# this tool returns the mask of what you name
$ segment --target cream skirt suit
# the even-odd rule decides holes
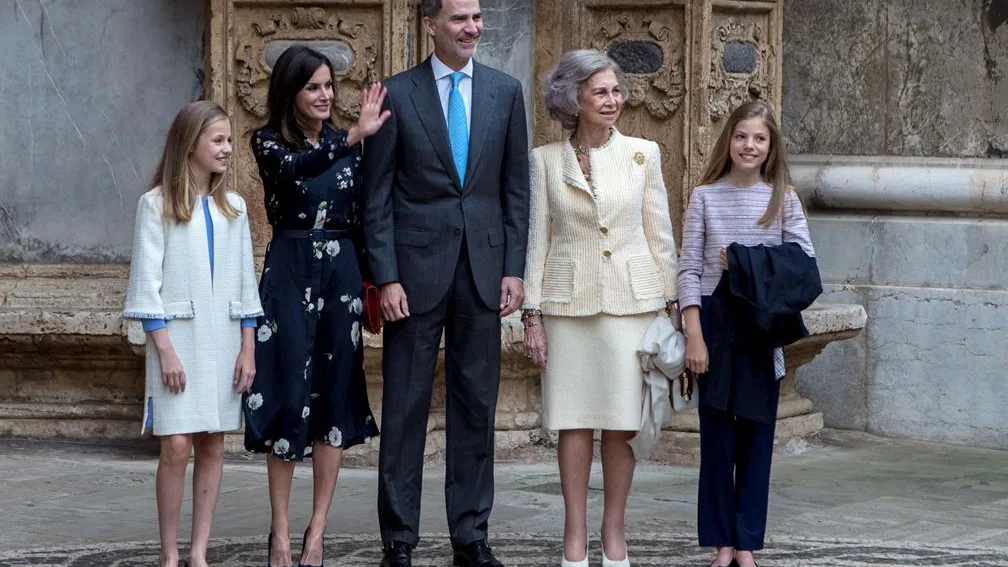
[[[614,129],[607,144],[589,151],[592,183],[586,181],[570,143],[565,140],[533,149],[528,253],[525,279],[526,309],[541,309],[548,348],[548,363],[542,376],[543,416],[547,429],[598,429],[636,431],[640,427],[643,375],[635,350],[649,325],[668,300],[676,299],[676,248],[661,169],[660,150],[655,142],[624,136]]]

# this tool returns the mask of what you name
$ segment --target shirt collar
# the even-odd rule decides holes
[[[438,81],[454,72],[454,71],[440,60],[438,58],[435,54],[431,54],[431,60],[432,70],[434,75],[435,81]],[[472,79],[473,69],[473,60],[470,58],[465,67],[460,70],[465,76]]]

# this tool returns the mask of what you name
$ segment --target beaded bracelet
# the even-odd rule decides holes
[[[522,322],[526,322],[530,319],[541,317],[542,313],[540,309],[525,309],[522,311],[521,320]]]

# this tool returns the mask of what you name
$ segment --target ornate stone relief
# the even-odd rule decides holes
[[[767,32],[758,22],[741,20],[730,17],[715,29],[711,42],[711,63],[709,85],[709,113],[713,122],[718,122],[727,117],[735,107],[750,100],[760,99],[770,101],[773,78],[771,74],[776,55],[773,46],[769,45]]]
[[[381,38],[381,29],[372,30],[367,22],[344,17],[320,7],[296,7],[288,10],[268,12],[257,18],[248,26],[248,30],[237,34],[235,48],[235,69],[237,97],[243,108],[258,118],[266,118],[266,93],[272,63],[286,45],[297,43],[306,44],[326,54],[333,62],[338,82],[336,108],[338,115],[347,120],[354,120],[359,112],[359,94],[363,86],[379,79],[378,57],[381,47],[375,43]]]
[[[630,90],[627,103],[630,107],[644,106],[653,117],[660,119],[668,118],[680,108],[685,94],[685,71],[683,67],[683,39],[679,30],[671,25],[647,15],[634,17],[624,14],[605,14],[593,36],[591,44],[593,48],[609,53],[626,73]]]

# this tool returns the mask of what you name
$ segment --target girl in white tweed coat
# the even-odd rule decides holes
[[[153,176],[152,189],[139,198],[132,261],[123,317],[142,320],[147,337],[144,432],[151,430],[162,442],[156,484],[162,567],[178,566],[177,534],[189,454],[195,448],[193,519],[188,565],[204,567],[210,528],[221,484],[224,432],[241,427],[241,394],[250,386],[255,372],[254,353],[255,318],[262,314],[256,283],[246,205],[241,197],[224,189],[223,178],[232,149],[230,120],[216,103],[201,101],[188,105],[176,117],[169,130],[163,156]]]

